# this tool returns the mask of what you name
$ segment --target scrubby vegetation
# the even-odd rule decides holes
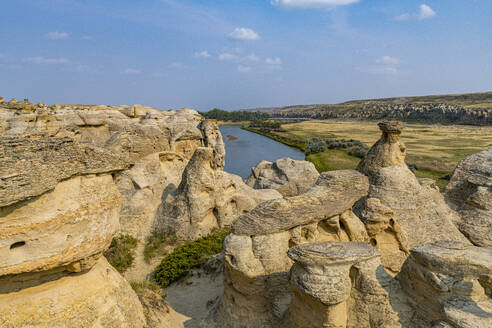
[[[314,153],[320,153],[325,151],[329,149],[348,149],[348,154],[359,158],[363,158],[366,154],[369,149],[365,144],[358,140],[352,139],[328,139],[312,138],[307,142],[305,151],[306,155]]]
[[[166,246],[174,245],[178,241],[174,233],[174,232],[163,233],[163,232],[154,231],[147,239],[146,244],[144,248],[144,259],[148,264],[151,259],[160,254],[164,254],[162,253],[165,252]]]
[[[113,239],[109,248],[104,254],[108,261],[115,269],[121,273],[125,272],[128,269],[132,266],[135,256],[135,250],[137,246],[138,241],[133,237],[129,235],[124,235],[113,238]]]
[[[132,288],[136,293],[139,296],[144,295],[146,291],[146,290],[150,290],[159,295],[164,299],[165,299],[167,295],[163,292],[159,285],[153,280],[146,280],[142,282],[130,281],[130,284]]]
[[[226,111],[216,108],[207,112],[200,112],[201,115],[208,119],[215,119],[219,121],[229,121],[233,122],[252,121],[260,121],[269,119],[270,115],[266,113],[251,111]]]
[[[224,238],[231,232],[228,230],[215,230],[208,235],[191,242],[187,242],[175,248],[173,252],[167,255],[162,261],[155,271],[155,279],[163,289],[171,283],[178,280],[182,277],[186,276],[191,268],[199,266],[201,264],[207,259],[221,252]]]

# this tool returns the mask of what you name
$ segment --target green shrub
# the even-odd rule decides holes
[[[176,281],[187,274],[191,268],[199,266],[201,264],[207,259],[221,252],[224,238],[231,232],[228,230],[215,230],[210,234],[193,241],[184,243],[183,245],[179,246],[172,252],[165,257],[155,271],[155,279],[163,289],[173,282]]]
[[[155,231],[147,238],[146,244],[144,250],[144,259],[147,263],[158,254],[162,254],[165,250],[166,246],[175,244],[177,240],[175,233],[173,231],[166,233]]]
[[[138,241],[133,237],[129,235],[124,235],[113,238],[113,239],[109,248],[104,254],[104,255],[112,266],[118,271],[122,273],[132,266],[135,256],[135,251]]]

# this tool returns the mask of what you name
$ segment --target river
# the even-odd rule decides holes
[[[225,171],[231,173],[241,176],[244,180],[251,174],[251,168],[262,160],[266,160],[272,162],[280,158],[288,157],[297,160],[304,160],[305,156],[303,152],[295,148],[286,145],[261,135],[241,129],[240,126],[226,126],[219,126],[225,145],[226,152]]]

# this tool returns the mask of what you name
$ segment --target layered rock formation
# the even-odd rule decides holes
[[[215,228],[223,228],[230,227],[233,221],[239,216],[251,210],[264,201],[280,198],[280,194],[274,190],[255,190],[246,185],[239,176],[227,173],[216,169],[215,164],[214,152],[212,148],[198,148],[184,170],[180,185],[173,193],[167,194],[158,211],[156,225],[156,230],[175,233],[178,238],[186,240],[193,240],[209,233]]]
[[[140,327],[145,325],[145,319],[140,302],[128,283],[112,268],[102,256],[102,252],[107,249],[118,228],[121,196],[113,181],[112,173],[126,168],[128,164],[122,159],[101,148],[80,144],[69,138],[5,137],[0,140],[0,175],[3,182],[0,189],[0,327]]]
[[[293,160],[289,158],[282,158],[274,162],[262,161],[252,168],[252,174],[245,180],[246,184],[255,189],[274,189],[280,192],[283,196],[287,197],[299,195],[308,191],[315,183],[319,175],[313,163],[307,161]]]
[[[365,224],[372,243],[382,252],[382,264],[396,273],[408,255],[409,249],[420,244],[440,240],[453,240],[463,242],[468,242],[453,223],[458,219],[456,214],[449,208],[439,190],[430,179],[417,179],[404,162],[405,146],[398,140],[403,128],[400,123],[390,122],[384,122],[379,124],[383,134],[381,138],[369,151],[367,155],[358,166],[358,170],[369,176],[370,186],[368,195],[356,205],[355,211]]]
[[[475,327],[469,318],[460,321],[467,311],[480,315],[476,327],[485,327],[483,323],[492,324],[490,308],[490,276],[485,267],[491,268],[488,249],[472,248],[470,243],[454,224],[460,218],[449,207],[432,180],[416,178],[404,163],[405,147],[398,140],[403,128],[400,123],[386,122],[379,125],[384,134],[357,168],[367,175],[354,171],[334,171],[321,174],[314,187],[300,196],[282,198],[262,203],[236,221],[224,243],[225,264],[224,281],[224,294],[215,311],[206,322],[209,326],[226,327],[427,327]],[[416,277],[422,277],[432,285],[423,288],[442,288],[438,280],[451,285],[459,281],[456,292],[436,297],[437,301],[426,300],[426,294],[413,295],[411,289]],[[460,259],[477,257],[476,261],[468,260],[455,261],[451,256],[426,255],[422,263],[425,269],[412,264],[423,245],[441,240],[448,240],[444,250],[437,251],[446,254],[456,252],[450,245],[456,245]],[[434,315],[430,316],[420,309],[430,302],[444,306],[451,298],[453,303],[452,315],[434,305]],[[465,267],[456,266],[454,272],[447,270],[460,262],[481,266],[479,271],[474,270],[471,279]],[[479,309],[469,308],[473,302],[480,302]],[[456,303],[453,297],[458,295],[462,298]]]
[[[459,218],[456,223],[461,232],[474,244],[478,246],[492,246],[492,148],[470,156],[460,162],[456,168],[450,181],[445,190],[445,196],[448,203],[452,208],[458,212]]]
[[[130,106],[46,105],[41,103],[36,105],[25,102],[12,101],[0,104],[0,132],[3,136],[14,137],[29,135],[39,135],[38,139],[15,147],[14,151],[19,154],[37,151],[39,145],[49,144],[56,149],[60,149],[64,155],[74,153],[63,160],[52,161],[49,166],[44,167],[49,174],[67,178],[78,173],[79,166],[84,163],[84,153],[59,144],[78,142],[77,147],[82,147],[85,152],[95,152],[93,159],[112,156],[121,158],[118,167],[114,162],[110,165],[116,185],[122,196],[119,233],[132,235],[139,240],[135,267],[146,267],[142,254],[146,238],[150,235],[155,224],[158,207],[167,196],[175,191],[180,183],[185,166],[198,147],[206,146],[213,149],[212,166],[214,170],[220,171],[224,165],[225,150],[217,124],[212,120],[204,120],[195,110],[183,109],[176,111],[162,111],[138,105]],[[39,192],[40,184],[37,176],[17,177],[14,169],[0,178],[7,183],[6,198],[17,193],[16,186],[10,182],[22,179],[33,187],[25,189],[26,197]],[[148,270],[139,270],[126,273],[130,278],[139,280],[143,278]],[[29,157],[24,165],[43,165],[42,160],[34,163]],[[48,189],[55,186],[56,181],[47,185]],[[97,146],[110,151],[103,153]],[[52,152],[56,156],[62,153]],[[48,175],[43,179],[51,179]],[[90,172],[90,167],[85,170]]]

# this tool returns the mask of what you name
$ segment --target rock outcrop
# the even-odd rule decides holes
[[[380,140],[369,150],[368,154],[358,166],[358,170],[368,175],[370,186],[368,195],[355,206],[355,211],[365,224],[372,243],[377,246],[382,254],[382,264],[395,273],[399,271],[401,266],[408,255],[409,249],[423,243],[441,240],[453,240],[466,243],[467,241],[453,223],[458,219],[456,213],[449,208],[439,190],[430,179],[419,179],[412,173],[404,162],[405,148],[399,141],[402,128],[401,123],[386,122],[379,124],[383,134]]]
[[[215,228],[223,228],[230,227],[234,220],[241,215],[248,212],[264,201],[280,198],[280,194],[274,190],[255,190],[246,185],[239,176],[233,175],[216,169],[215,164],[214,152],[212,148],[198,148],[184,170],[180,185],[173,193],[167,194],[158,211],[156,225],[157,230],[175,234],[178,238],[186,240],[193,240],[210,232]]]
[[[492,270],[492,247],[477,247],[461,243],[445,241],[419,245],[411,250],[411,255],[405,263],[400,274],[401,285],[411,298],[411,303],[420,315],[430,321],[435,323],[434,327],[479,328],[491,327],[492,321],[492,300],[491,296]]]
[[[274,189],[280,192],[283,196],[288,197],[299,195],[308,191],[315,183],[319,175],[313,163],[307,161],[293,160],[289,158],[282,158],[274,162],[262,161],[252,168],[252,174],[245,180],[246,184],[255,189]]]
[[[82,145],[69,138],[10,137],[0,139],[0,175],[5,182],[0,190],[0,327],[140,327],[145,325],[145,319],[140,302],[128,283],[107,263],[102,254],[108,247],[119,226],[119,215],[121,204],[121,196],[113,181],[112,173],[125,169],[126,163],[108,151],[94,146]]]
[[[460,231],[474,244],[478,246],[492,246],[492,148],[470,156],[460,162],[456,168],[450,181],[445,190],[445,197],[449,205],[458,212],[459,218],[456,223]]]
[[[217,327],[272,327],[280,323],[290,304],[289,282],[288,273],[293,263],[287,256],[287,250],[294,245],[318,241],[351,241],[368,241],[362,222],[350,212],[353,204],[368,193],[368,178],[354,170],[323,172],[314,186],[307,193],[297,196],[271,200],[261,204],[250,212],[240,217],[232,226],[232,234],[227,237],[224,243],[225,264],[224,273],[224,294],[215,314],[211,319]]]
[[[5,140],[4,144],[11,143],[5,150],[25,160],[22,165],[29,167],[19,176],[16,168],[10,165],[4,165],[10,168],[0,176],[0,181],[5,182],[5,197],[22,197],[27,199],[41,192],[52,188],[60,181],[79,174],[85,174],[100,168],[103,162],[109,164],[105,169],[111,171],[116,185],[122,196],[119,233],[131,235],[139,240],[135,266],[146,270],[131,270],[125,274],[135,280],[140,280],[151,270],[143,260],[142,254],[145,242],[155,225],[157,210],[164,199],[176,190],[181,181],[183,171],[196,149],[204,146],[213,149],[212,168],[217,171],[221,171],[224,165],[225,150],[217,123],[212,120],[205,120],[195,110],[161,111],[140,105],[128,106],[48,105],[15,101],[0,104],[0,132]],[[32,157],[32,152],[43,151],[45,156],[59,156],[46,164],[42,161],[44,157]],[[44,181],[39,181],[39,177],[32,173],[37,166],[50,174],[43,174]],[[18,184],[28,183],[32,188],[24,188],[22,196],[16,189]],[[27,136],[39,136],[19,141],[15,138]],[[85,157],[94,153],[93,160],[88,162]],[[7,204],[9,200],[0,200],[1,204]],[[50,153],[46,149],[58,150]],[[95,167],[86,166],[86,163]]]

